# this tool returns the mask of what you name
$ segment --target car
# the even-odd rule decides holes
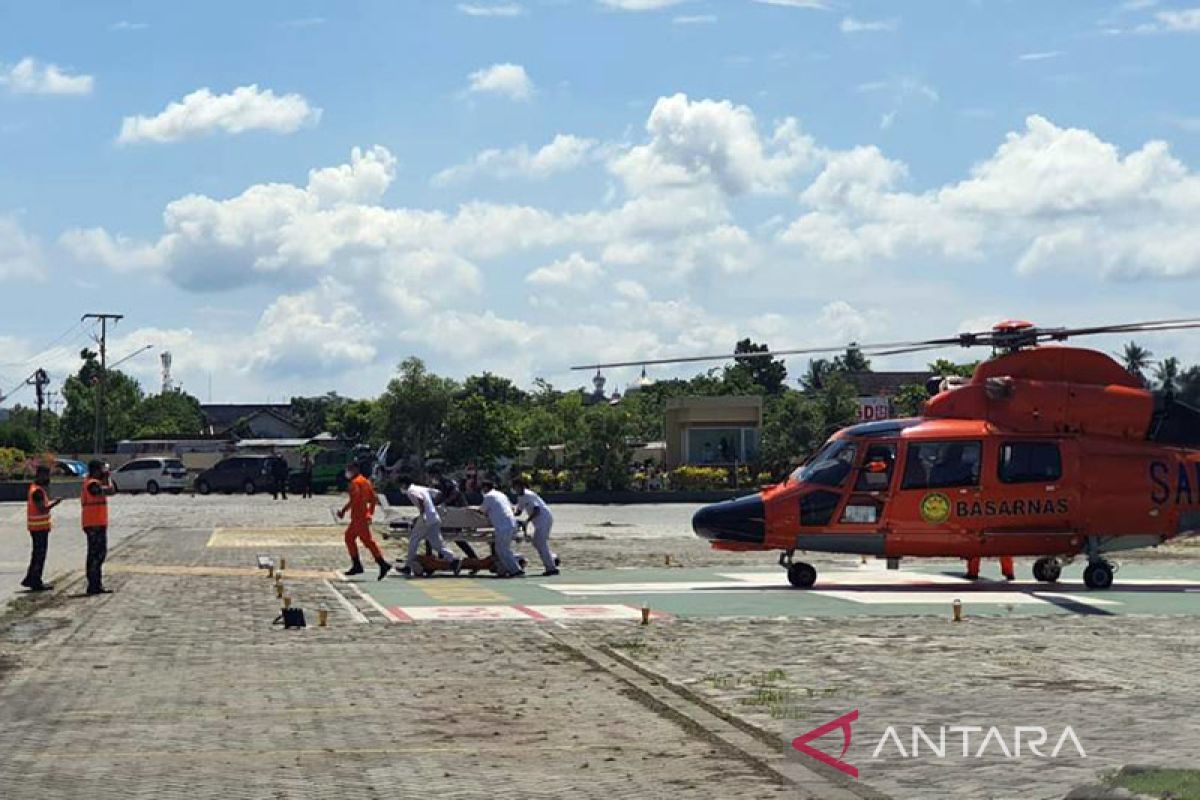
[[[87,473],[87,466],[83,461],[72,459],[57,458],[55,461],[55,468],[56,474],[66,477],[84,477]]]
[[[355,458],[355,453],[347,450],[327,450],[323,449],[313,455],[311,487],[314,493],[322,494],[334,489],[340,492],[345,490],[348,484],[345,472],[346,465]],[[293,469],[289,478],[289,491],[298,492],[302,491],[304,482],[302,469]]]
[[[214,491],[229,493],[240,491],[248,495],[252,495],[261,490],[269,491],[273,484],[271,469],[273,461],[278,456],[256,455],[229,456],[198,475],[194,485],[197,493],[206,495]]]
[[[133,459],[112,473],[112,483],[117,491],[133,493],[144,491],[152,495],[165,491],[177,494],[187,487],[187,469],[179,458],[159,457]]]

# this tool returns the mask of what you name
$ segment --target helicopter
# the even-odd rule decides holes
[[[815,566],[795,559],[797,551],[879,557],[895,570],[904,557],[1034,557],[1033,578],[1052,585],[1071,562],[1084,558],[1083,583],[1095,591],[1112,587],[1115,570],[1108,554],[1148,547],[1200,532],[1200,411],[1166,394],[1156,394],[1104,352],[1061,344],[1069,339],[1099,334],[1152,332],[1200,327],[1200,319],[1177,319],[1077,328],[1043,328],[1022,320],[1003,321],[990,330],[921,341],[852,346],[867,354],[882,356],[953,347],[992,347],[992,358],[979,363],[969,381],[942,381],[917,417],[865,422],[839,430],[783,482],[750,495],[701,507],[691,520],[695,533],[723,551],[780,551],[779,562],[794,588],[812,588],[819,579]],[[581,366],[589,369],[730,359],[727,354]],[[738,359],[838,352],[841,347],[736,354]]]

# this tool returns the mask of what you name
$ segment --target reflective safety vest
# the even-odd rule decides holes
[[[108,499],[104,492],[103,482],[91,477],[84,480],[81,496],[82,513],[81,518],[81,524],[84,529],[95,527],[108,527]],[[96,485],[101,492],[94,495],[89,491],[92,485]]]
[[[31,482],[27,497],[27,527],[30,532],[49,532],[51,528],[51,515],[49,509],[49,496],[43,487]],[[46,511],[40,510],[34,499],[38,491],[42,493]]]

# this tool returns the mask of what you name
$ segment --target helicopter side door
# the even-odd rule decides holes
[[[1075,523],[1080,517],[1079,498],[1078,451],[1073,439],[1018,436],[1001,436],[988,441],[982,496],[974,501],[960,506],[955,510],[979,536],[982,555],[1048,555],[1070,551],[1080,540]]]
[[[901,461],[899,482],[888,511],[888,555],[935,556],[966,555],[977,546],[969,537],[965,519],[958,515],[963,506],[977,501],[981,493],[980,477],[983,460],[983,440],[946,437],[933,440],[906,440],[899,456]]]

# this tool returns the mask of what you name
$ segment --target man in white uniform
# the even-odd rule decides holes
[[[530,489],[523,479],[515,479],[512,484],[513,490],[517,497],[516,505],[517,513],[524,513],[534,529],[533,544],[544,566],[543,577],[560,574],[555,556],[550,550],[549,539],[553,523],[553,516],[542,498]]]
[[[398,480],[398,484],[418,512],[418,520],[410,532],[407,555],[406,570],[412,577],[423,573],[417,557],[422,541],[427,542],[438,558],[452,562],[452,568],[457,575],[461,563],[446,547],[441,534],[441,519],[429,488],[414,483],[406,476],[401,476]]]
[[[480,483],[484,494],[480,509],[488,518],[494,529],[494,544],[498,575],[505,578],[525,575],[512,551],[512,543],[517,529],[517,525],[512,506],[507,496],[497,488],[492,480],[486,479]]]

